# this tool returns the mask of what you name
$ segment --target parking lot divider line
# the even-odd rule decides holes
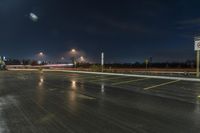
[[[85,76],[80,75],[78,76],[71,76],[67,75],[66,78],[76,78],[77,80],[82,79],[89,79],[103,77],[101,76],[93,76],[95,75]]]
[[[75,78],[78,80],[91,79],[98,78],[102,76],[96,76],[98,77],[94,76],[96,77],[92,76],[87,76],[85,77],[79,77]]]
[[[125,77],[115,77],[113,78],[109,78],[97,79],[89,81],[89,82],[93,82],[101,80],[102,81],[111,80],[123,78]]]
[[[141,79],[130,80],[121,82],[114,83],[111,85],[117,85],[129,83],[134,82],[145,80],[150,78],[141,78],[143,79],[139,78]]]
[[[168,82],[156,85],[144,88],[144,90],[147,90],[159,87],[171,84],[181,81],[182,80],[176,80],[174,81],[175,80]]]
[[[196,82],[200,82],[200,79],[198,78],[193,78],[181,77],[177,77],[163,76],[159,76],[145,75],[131,74],[115,73],[108,73],[96,72],[80,71],[65,70],[51,69],[53,70],[47,69],[42,70],[48,72],[54,71],[52,72],[60,72],[75,73],[89,74],[102,75],[116,76],[133,77],[144,78],[159,79],[175,80],[187,81]],[[14,69],[8,69],[11,70],[16,70]]]

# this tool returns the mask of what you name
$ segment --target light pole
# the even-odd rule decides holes
[[[41,60],[40,63],[41,61],[40,66],[42,63],[42,58],[44,57],[44,53],[42,52],[40,52],[37,54],[39,58]]]
[[[39,58],[42,59],[44,57],[44,53],[42,52],[40,52],[37,54]],[[42,63],[42,60],[41,60],[39,66],[40,64],[39,70],[42,74],[43,73],[42,66],[41,67]]]
[[[75,69],[76,67],[76,62],[77,64],[76,59],[76,53],[77,53],[76,49],[72,49],[71,51],[72,57],[72,64],[73,62]]]

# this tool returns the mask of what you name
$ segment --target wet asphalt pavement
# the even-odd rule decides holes
[[[0,133],[200,133],[200,98],[197,97],[200,95],[200,83],[196,82],[177,81],[154,79],[146,79],[130,77],[103,76],[99,75],[80,74],[55,72],[47,72],[43,73],[35,72],[9,72],[0,72]]]

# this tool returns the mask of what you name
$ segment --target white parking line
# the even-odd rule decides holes
[[[141,79],[137,79],[125,81],[121,82],[114,83],[111,85],[117,85],[129,83],[139,81],[145,80],[150,78],[143,78]]]
[[[125,77],[115,77],[113,78],[108,78],[98,79],[90,80],[89,82],[102,81],[111,80],[123,78]]]
[[[80,77],[72,77],[75,78],[78,80],[82,80],[83,78],[83,80],[88,79],[86,80],[91,79],[102,77],[100,76],[84,76],[86,77],[82,76]]]
[[[119,76],[134,77],[147,78],[162,79],[176,80],[189,81],[195,82],[199,82],[200,80],[199,78],[193,78],[177,77],[161,76],[157,76],[145,75],[129,74],[113,73],[109,73],[95,72],[79,71],[62,70],[57,70],[51,69],[53,70],[47,69],[42,70],[45,71],[53,71],[57,72],[55,71],[61,72],[65,72],[76,73],[89,74],[104,75]]]
[[[176,81],[172,81],[160,84],[148,87],[144,88],[144,90],[147,90],[159,87],[171,84],[181,81],[182,80],[174,80]]]

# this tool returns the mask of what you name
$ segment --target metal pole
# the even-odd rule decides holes
[[[104,70],[104,53],[102,51],[101,56],[101,61],[102,73]]]
[[[196,58],[197,62],[197,70],[196,75],[198,79],[200,76],[199,70],[200,64],[199,65],[200,61],[200,50],[197,50],[197,60]]]

